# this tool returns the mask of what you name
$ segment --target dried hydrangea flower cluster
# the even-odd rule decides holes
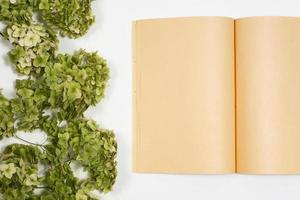
[[[84,118],[84,113],[89,107],[98,104],[103,97],[107,82],[109,78],[109,70],[104,59],[94,52],[90,53],[80,49],[72,55],[58,53],[58,34],[72,38],[78,38],[86,33],[94,20],[91,10],[91,0],[0,0],[0,19],[6,26],[0,34],[5,39],[10,42],[12,49],[8,54],[11,61],[15,68],[17,73],[28,77],[17,81],[15,85],[16,91],[15,97],[11,99],[6,98],[0,91],[0,138],[15,137],[28,144],[12,144],[6,147],[0,154],[0,193],[4,199],[9,200],[33,199],[38,200],[87,200],[94,199],[90,193],[93,189],[107,192],[111,190],[116,178],[116,158],[117,146],[115,137],[112,131],[100,128],[95,121]],[[48,134],[47,142],[43,144],[35,144],[18,137],[16,131],[24,131],[28,132],[38,129]],[[75,177],[71,168],[71,162],[81,166],[88,172],[88,177],[84,179],[79,179]],[[38,14],[42,20],[38,22],[33,19],[34,12]],[[40,168],[44,169],[42,174]]]
[[[31,24],[18,24],[14,23],[8,27],[4,33],[5,36],[14,47],[9,54],[12,61],[16,66],[16,70],[21,74],[26,75],[39,76],[43,73],[43,69],[47,66],[48,61],[52,60],[56,56],[56,52],[58,48],[58,41],[55,33],[46,29],[42,24],[32,22]]]

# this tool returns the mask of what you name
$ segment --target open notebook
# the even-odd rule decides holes
[[[238,19],[234,19],[222,17],[190,17],[186,18],[157,19],[137,21],[133,23],[133,158],[133,172],[206,174],[233,173],[268,174],[300,174],[300,18],[286,17],[253,17]]]

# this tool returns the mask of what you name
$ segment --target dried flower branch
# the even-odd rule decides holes
[[[11,43],[12,49],[8,54],[11,61],[15,68],[17,73],[28,76],[26,79],[16,80],[16,98],[8,99],[0,92],[0,139],[7,137],[16,137],[27,144],[12,144],[6,147],[0,154],[0,192],[6,200],[26,199],[47,200],[93,200],[89,193],[93,190],[99,190],[106,193],[111,190],[117,176],[116,163],[117,143],[113,132],[99,127],[95,122],[84,118],[84,113],[88,107],[96,105],[104,97],[104,93],[109,77],[109,70],[105,60],[95,52],[89,53],[82,49],[71,55],[58,53],[58,33],[71,38],[77,38],[85,34],[95,19],[91,10],[91,0],[0,0],[0,20],[5,23],[6,27],[0,35]],[[42,144],[36,144],[25,140],[16,135],[16,131],[31,131],[39,129],[48,134],[47,142]],[[73,161],[79,164],[89,173],[89,177],[83,180],[76,179],[70,166]],[[36,12],[40,13],[43,20],[39,22],[33,21],[33,14]],[[39,174],[39,166],[44,166],[45,170],[43,174]],[[61,126],[62,122],[66,124]]]

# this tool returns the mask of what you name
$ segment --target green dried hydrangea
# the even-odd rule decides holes
[[[58,46],[58,40],[56,34],[52,31],[48,29],[42,24],[37,23],[25,24],[17,24],[15,23],[7,27],[5,36],[10,42],[14,47],[9,54],[12,62],[16,65],[16,69],[20,74],[27,75],[39,76],[43,73],[44,69],[52,59],[55,59]]]
[[[52,108],[56,108],[61,119],[73,119],[71,118],[82,116],[83,112],[91,105],[96,105],[103,97],[107,81],[109,78],[109,70],[105,60],[99,57],[97,53],[88,53],[83,50],[81,50],[71,55],[58,55],[55,63],[46,67],[44,77],[47,87],[49,88],[50,94],[49,102]]]
[[[45,86],[43,79],[38,79],[34,80],[30,78],[22,80],[16,80],[16,85],[17,97],[12,99],[11,102],[12,112],[16,121],[15,126],[18,130],[27,131],[31,131],[40,127],[40,120],[42,119],[44,112],[43,112],[49,105],[47,102],[49,90]]]
[[[81,165],[89,172],[91,178],[83,181],[83,185],[90,189],[99,189],[105,192],[107,192],[111,190],[116,178],[116,166],[115,159],[117,148],[116,140],[112,131],[104,129],[98,127],[95,121],[83,119],[81,120],[77,120],[70,122],[68,126],[59,134],[59,138],[57,142],[62,149],[65,149],[68,145],[69,155],[72,151],[72,155],[76,160]]]
[[[59,31],[63,36],[65,35],[71,38],[77,38],[85,34],[88,30],[90,26],[94,23],[95,19],[92,13],[91,4],[92,0],[40,0],[39,9],[42,10],[42,18],[44,19],[48,26],[50,26],[54,29]]]
[[[30,22],[32,21],[33,11],[36,11],[38,1],[34,0],[0,0],[0,21],[8,23],[22,22],[25,23]]]
[[[71,55],[58,53],[58,33],[73,38],[80,37],[86,33],[94,20],[91,10],[91,0],[86,0],[0,0],[0,20],[6,24],[5,29],[0,33],[3,38],[11,43],[13,49],[7,54],[19,75],[26,75],[27,78],[17,80],[15,85],[16,93],[15,97],[11,99],[6,98],[0,91],[0,139],[7,137],[14,137],[28,144],[12,144],[6,147],[0,154],[0,196],[7,200],[95,200],[89,193],[93,190],[99,190],[103,192],[110,192],[117,176],[116,163],[117,143],[113,132],[99,127],[96,122],[85,118],[84,113],[89,106],[93,106],[100,102],[103,97],[109,76],[109,69],[105,60],[95,52],[89,53],[82,49]],[[44,144],[35,144],[18,137],[17,131],[25,131],[30,132],[37,129],[44,131],[49,136]],[[82,180],[75,177],[71,168],[71,162],[81,166],[88,172],[89,176]],[[44,21],[38,23],[32,19],[35,12],[39,13]],[[44,169],[43,173],[39,173],[41,165]]]
[[[0,91],[0,139],[2,139],[4,137],[10,137],[14,134],[15,130],[14,123],[15,122],[14,118],[14,114],[12,113],[12,109],[11,102],[6,98],[2,95],[1,90]]]

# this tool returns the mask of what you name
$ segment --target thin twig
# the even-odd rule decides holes
[[[24,139],[19,137],[20,136],[15,135],[16,138],[20,140],[29,144],[41,147],[45,147],[41,144],[39,144],[33,143]]]
[[[34,188],[38,189],[52,189],[50,187],[44,186],[38,186]]]
[[[0,36],[2,36],[5,40],[9,41],[9,39],[5,37],[3,33],[1,32],[0,31]]]

